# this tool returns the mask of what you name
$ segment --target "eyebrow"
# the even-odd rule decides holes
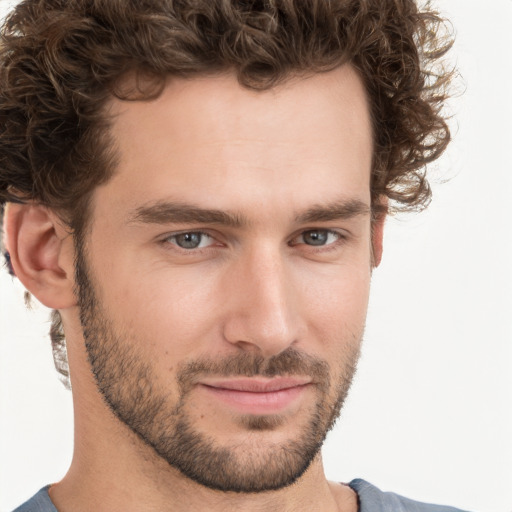
[[[247,220],[244,216],[217,209],[206,209],[185,203],[173,202],[165,201],[137,208],[130,217],[129,223],[160,224],[181,223],[196,224],[217,224],[224,225],[235,228],[239,228],[248,224]]]
[[[316,205],[308,209],[296,217],[297,223],[322,222],[337,220],[345,220],[360,216],[371,215],[371,207],[364,202],[358,199],[347,199],[325,204],[326,205]]]
[[[188,224],[216,224],[236,228],[242,228],[250,224],[249,220],[242,214],[216,209],[205,209],[190,204],[170,201],[162,201],[136,208],[129,217],[128,223],[159,224],[183,223]],[[314,222],[321,222],[348,219],[364,215],[370,215],[371,207],[359,199],[344,199],[330,203],[316,205],[295,216],[295,222],[300,224]]]

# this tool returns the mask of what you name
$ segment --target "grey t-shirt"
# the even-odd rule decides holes
[[[371,484],[361,479],[356,479],[347,484],[358,494],[359,502],[359,512],[464,512],[456,508],[422,503],[405,498],[389,492],[383,492]],[[28,501],[12,512],[58,512],[50,499],[48,492],[49,486],[42,489]]]
[[[390,492],[383,492],[376,487],[362,479],[354,479],[348,485],[358,494],[359,500],[359,512],[464,512],[459,509],[452,507],[422,503],[406,498]]]

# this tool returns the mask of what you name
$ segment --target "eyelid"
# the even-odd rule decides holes
[[[297,234],[293,236],[290,242],[290,245],[304,245],[313,250],[326,250],[334,247],[348,239],[348,233],[344,230],[342,230],[324,227],[310,227],[312,228],[303,229]],[[301,243],[295,243],[293,242],[306,233],[316,231],[323,232],[329,234],[335,235],[338,239],[336,241],[323,245],[310,245],[303,242]]]
[[[222,240],[222,236],[205,229],[198,228],[196,229],[183,229],[167,233],[159,237],[158,240],[162,245],[171,245],[173,249],[185,253],[198,253],[203,250],[209,250],[216,245],[226,245]],[[325,251],[336,248],[343,243],[350,237],[350,233],[343,229],[330,228],[326,227],[309,227],[296,232],[290,239],[288,245],[292,247],[299,245],[304,246],[311,251]],[[188,233],[194,233],[207,237],[212,240],[207,246],[187,249],[179,246],[178,244],[171,241],[172,238]],[[334,235],[338,239],[324,245],[311,245],[304,242],[297,242],[297,239],[307,233],[313,231],[318,231]]]
[[[185,229],[169,233],[159,238],[160,243],[163,245],[170,245],[177,250],[187,253],[198,252],[202,250],[207,250],[217,242],[218,242],[218,238],[213,235],[209,232],[205,230],[201,229]],[[198,234],[204,237],[208,237],[212,242],[206,246],[186,249],[171,241],[172,239],[185,234]]]

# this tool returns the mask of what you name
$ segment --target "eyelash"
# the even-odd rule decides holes
[[[198,235],[202,237],[207,237],[213,240],[216,238],[209,233],[199,230],[189,230],[187,231],[183,231],[171,234],[165,237],[162,241],[163,244],[167,245],[169,244],[173,246],[178,250],[180,250],[186,253],[197,253],[211,248],[214,244],[201,248],[192,248],[186,249],[181,247],[176,243],[172,243],[171,240],[176,238],[181,235],[193,234]]]
[[[337,238],[334,242],[324,245],[313,245],[304,243],[296,245],[304,245],[308,247],[308,250],[316,252],[325,252],[337,249],[340,245],[346,241],[347,236],[342,233],[338,231],[333,230],[324,228],[312,228],[310,229],[304,230],[297,236],[293,238],[296,239],[308,233],[317,232],[322,232],[328,236],[333,235]]]
[[[340,245],[344,244],[347,240],[347,235],[339,231],[323,228],[310,228],[301,231],[298,235],[293,236],[293,237],[288,244],[291,248],[297,245],[303,245],[307,247],[307,250],[317,253],[326,252],[338,249]],[[177,250],[184,254],[190,255],[199,254],[211,250],[215,245],[216,237],[206,231],[198,230],[188,230],[170,234],[160,241],[164,245],[173,245],[173,250]],[[212,244],[205,247],[193,248],[188,249],[181,247],[176,243],[170,241],[181,235],[185,235],[187,234],[199,235],[202,237],[208,237],[214,241]],[[305,234],[315,232],[315,231],[323,233],[328,236],[333,235],[338,239],[333,242],[325,245],[319,245],[317,246],[304,243],[293,243],[293,241],[302,236],[302,238]]]

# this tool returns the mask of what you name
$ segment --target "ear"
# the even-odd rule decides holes
[[[33,294],[41,303],[50,308],[57,309],[64,309],[76,305],[76,298],[74,292],[74,251],[72,237],[58,217],[44,206],[35,203],[19,204],[9,203],[6,208],[5,215],[5,241],[14,272],[29,292]]]
[[[388,203],[387,198],[380,200],[378,204],[374,208],[374,213],[372,221],[372,264],[374,268],[378,267],[382,259],[383,249],[383,241],[385,221],[388,213]]]

